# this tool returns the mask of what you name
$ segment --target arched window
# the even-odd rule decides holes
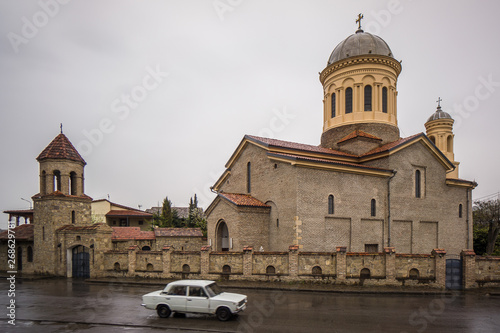
[[[266,269],[266,274],[276,274],[275,271],[275,267],[273,266],[267,266]]]
[[[331,118],[334,118],[336,115],[336,94],[334,93],[332,93],[331,98]]]
[[[417,198],[421,198],[421,174],[420,170],[416,170],[415,173],[415,197]]]
[[[345,113],[347,114],[352,113],[353,109],[353,103],[352,87],[351,89],[350,87],[346,89],[345,94]]]
[[[450,134],[447,138],[447,150],[448,152],[452,152],[453,150],[453,138]]]
[[[320,266],[314,266],[312,269],[312,274],[315,275],[320,275],[322,274],[322,270]]]
[[[33,250],[31,246],[28,246],[27,249],[27,261],[29,262],[33,262]]]
[[[222,268],[222,273],[225,274],[230,274],[231,272],[231,267],[228,265],[224,265]]]
[[[247,193],[251,193],[251,162],[248,162],[247,165]]]
[[[46,181],[46,170],[42,171],[41,178],[40,191],[42,195],[47,194]]]
[[[371,215],[372,217],[376,216],[376,201],[377,200],[373,199],[371,201]]]
[[[371,275],[370,270],[367,268],[363,268],[360,273],[360,278],[363,279],[369,279]]]
[[[151,250],[150,246],[144,246],[140,249],[143,251],[151,251]]]
[[[382,111],[383,113],[387,113],[388,111],[388,91],[386,87],[383,87],[382,90]]]
[[[75,172],[71,172],[70,175],[70,195],[77,195],[77,183],[76,174]]]
[[[76,220],[76,214],[74,210],[71,212],[71,218],[72,224],[75,224]]]
[[[459,214],[459,218],[462,218],[462,214],[463,208],[462,204],[459,204],[459,212],[458,210]]]
[[[114,265],[114,270],[116,271],[120,271],[121,269],[120,264],[119,262],[115,262]]]
[[[148,262],[146,270],[149,271],[153,271],[154,269],[154,268],[153,264],[149,263]]]
[[[53,185],[54,183],[53,191],[61,191],[61,174],[59,170],[54,170],[53,173]]]
[[[367,84],[364,88],[364,111],[372,111],[372,86],[368,85]]]
[[[328,214],[334,214],[334,197],[333,195],[329,195],[328,200]]]
[[[409,271],[409,278],[412,279],[418,279],[419,277],[419,273],[418,269],[417,269],[414,268]]]
[[[435,146],[436,144],[436,140],[434,136],[430,136],[431,137],[429,137],[431,141]]]

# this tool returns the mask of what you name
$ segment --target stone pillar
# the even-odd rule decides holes
[[[463,271],[463,286],[465,290],[470,288],[477,287],[476,280],[476,255],[473,249],[466,249],[461,252]]]
[[[289,277],[293,279],[298,277],[298,269],[299,271],[298,264],[298,255],[299,245],[293,245],[289,246]]]
[[[247,278],[248,278],[252,276],[252,272],[253,266],[252,268],[253,256],[253,247],[248,246],[244,246],[243,251],[244,252],[243,257],[243,276]]]
[[[167,245],[165,245],[162,249],[162,277],[167,278],[171,277],[171,253],[172,247]]]
[[[202,278],[207,278],[209,274],[210,258],[211,247],[207,245],[208,246],[203,246],[201,249],[201,274]]]
[[[134,277],[135,276],[136,264],[136,253],[138,250],[138,245],[133,245],[128,248],[128,274],[126,274],[130,277]]]
[[[446,251],[443,249],[434,249],[431,254],[434,256],[435,264],[435,278],[437,286],[438,286],[444,289],[446,286],[446,258],[445,260]]]
[[[385,268],[386,280],[388,284],[396,284],[396,256],[395,254],[396,252],[394,247],[386,247],[384,248],[385,260]]]
[[[346,278],[347,267],[346,266],[346,247],[344,246],[337,246],[336,249],[336,280],[339,282],[345,282]]]

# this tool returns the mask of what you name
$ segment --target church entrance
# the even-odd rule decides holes
[[[90,256],[88,248],[81,245],[72,248],[72,277],[77,278],[90,278],[90,266],[89,262]]]
[[[217,236],[216,238],[217,242],[216,247],[217,247],[216,251],[229,251],[229,234],[228,230],[227,225],[223,220],[220,220],[218,225],[216,234]]]

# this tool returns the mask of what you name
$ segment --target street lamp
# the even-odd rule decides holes
[[[30,209],[32,209],[32,202],[29,200],[22,198],[20,199],[27,202],[30,204]]]

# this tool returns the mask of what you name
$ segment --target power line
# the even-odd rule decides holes
[[[498,193],[495,193],[485,196],[478,198],[477,198],[473,201],[476,201],[483,200],[487,198],[500,197],[500,192],[496,192]]]

